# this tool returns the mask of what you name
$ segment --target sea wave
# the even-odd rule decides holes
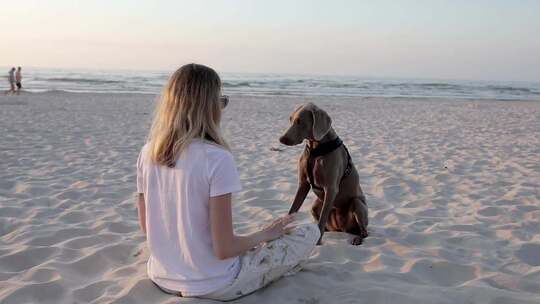
[[[491,90],[506,92],[505,91],[521,94],[533,94],[535,95],[540,94],[540,91],[536,91],[529,88],[519,87],[504,86],[492,85],[488,85],[487,88]]]
[[[53,78],[41,78],[37,77],[39,78],[35,78],[35,80],[51,82],[66,82],[79,83],[100,84],[117,84],[124,83],[127,81],[121,80],[100,79],[90,78],[65,77]]]
[[[228,82],[226,81],[222,83],[224,87],[249,87],[251,86],[249,82],[246,81],[242,82],[235,83],[233,82]]]
[[[349,76],[312,76],[269,74],[257,74],[225,73],[221,75],[224,94],[231,94],[261,96],[318,96],[403,97],[450,98],[461,99],[540,100],[540,83],[438,80],[412,79],[393,79],[365,78]],[[140,71],[108,71],[25,69],[24,82],[25,90],[42,92],[51,90],[71,92],[124,93],[159,94],[162,90],[167,80],[169,73],[161,71],[148,72]]]

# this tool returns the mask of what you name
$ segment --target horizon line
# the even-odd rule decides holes
[[[280,72],[250,72],[228,71],[221,71],[217,74],[235,74],[258,75],[264,74],[273,75],[296,76],[308,76],[331,77],[353,77],[369,79],[390,80],[425,80],[448,81],[461,81],[484,82],[506,82],[527,83],[540,84],[540,79],[536,80],[517,80],[507,79],[503,80],[499,79],[488,79],[484,78],[480,79],[452,78],[439,77],[399,76],[383,76],[352,74],[315,73],[302,73]],[[61,70],[82,70],[93,71],[116,72],[153,72],[160,73],[167,72],[167,68],[158,69],[136,68],[106,68],[84,67],[55,67],[33,66],[21,66],[23,69],[38,69]],[[10,69],[14,66],[0,66],[0,68]],[[172,72],[178,68],[168,70]],[[16,67],[21,65],[16,65]]]

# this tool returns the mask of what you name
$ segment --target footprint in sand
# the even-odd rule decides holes
[[[521,246],[516,252],[516,256],[523,262],[529,265],[534,266],[540,266],[540,244],[536,243],[526,243]]]

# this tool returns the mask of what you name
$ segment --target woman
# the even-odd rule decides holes
[[[10,85],[10,91],[9,89],[8,93],[14,93],[15,91],[15,67],[12,67],[8,74],[8,78]]]
[[[142,148],[137,164],[137,183],[139,219],[141,228],[145,232],[150,253],[147,269],[150,279],[166,292],[186,297],[200,297],[218,300],[231,300],[250,293],[288,273],[292,273],[299,268],[298,263],[309,256],[319,237],[319,230],[315,224],[306,224],[291,228],[292,217],[288,216],[279,218],[265,228],[247,236],[236,236],[233,231],[231,205],[231,193],[242,190],[233,157],[220,131],[221,110],[227,105],[228,99],[221,95],[221,81],[215,70],[202,65],[188,64],[177,70],[170,78],[164,90],[157,109],[147,144]]]
[[[22,88],[22,73],[21,68],[19,65],[15,74],[15,78],[17,89],[17,94],[20,94],[20,92]]]

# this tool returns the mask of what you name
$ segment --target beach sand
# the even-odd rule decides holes
[[[233,96],[221,122],[236,158],[244,189],[234,196],[234,220],[237,233],[249,233],[275,216],[287,213],[296,189],[296,162],[303,147],[284,147],[277,140],[288,124],[288,117],[296,104],[311,101],[326,110],[333,119],[333,126],[348,147],[359,173],[370,211],[370,235],[360,247],[348,245],[351,236],[341,233],[326,233],[323,246],[316,248],[304,271],[276,282],[237,303],[449,303],[540,303],[540,106],[539,102],[315,97],[247,97]],[[156,96],[131,94],[83,94],[52,92],[0,97],[0,303],[213,303],[197,299],[179,299],[161,292],[147,279],[145,263],[149,254],[138,226],[134,199],[136,159],[147,135]],[[309,210],[313,197],[311,193],[302,209],[304,220],[310,220]]]

